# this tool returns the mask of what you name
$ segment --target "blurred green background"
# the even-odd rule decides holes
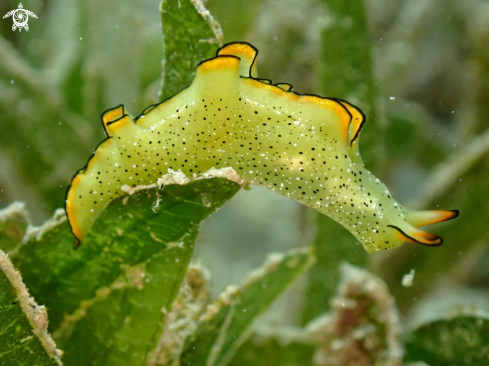
[[[410,208],[459,209],[462,214],[457,220],[438,225],[432,230],[446,239],[443,247],[431,248],[409,244],[369,257],[351,235],[334,222],[297,203],[263,189],[241,190],[231,201],[204,223],[195,253],[211,269],[214,295],[262,262],[268,252],[314,243],[320,262],[311,270],[309,280],[298,284],[271,313],[270,322],[280,319],[292,323],[303,323],[327,310],[338,279],[337,266],[343,259],[367,268],[385,280],[407,322],[414,324],[465,305],[476,306],[489,311],[489,199],[489,121],[489,3],[482,0],[337,1],[315,0],[209,0],[205,4],[224,29],[224,42],[247,41],[259,49],[258,68],[260,77],[293,84],[296,91],[346,99],[363,109],[368,118],[361,140],[361,151],[367,168],[384,181],[398,200]],[[134,116],[156,101],[161,82],[162,40],[158,1],[73,0],[25,1],[23,5],[39,17],[29,20],[30,31],[12,31],[12,18],[0,20],[0,208],[16,200],[25,201],[33,223],[38,225],[64,204],[65,191],[74,173],[83,166],[104,135],[99,115],[105,110],[122,103]],[[415,269],[414,287],[401,287],[402,276]],[[5,0],[0,3],[1,15],[18,7],[17,1]]]

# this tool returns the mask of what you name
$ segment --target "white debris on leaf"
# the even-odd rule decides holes
[[[202,1],[203,0],[191,0],[192,3],[197,11],[208,24],[214,33],[215,39],[200,39],[199,42],[204,43],[209,43],[213,44],[218,43],[221,47],[224,37],[222,29],[220,25],[214,18],[210,12],[206,9]]]
[[[165,244],[165,241],[162,240],[156,236],[157,235],[152,232],[150,232],[150,237],[157,242]]]
[[[0,250],[0,270],[2,270],[16,291],[18,300],[22,309],[29,321],[33,329],[33,333],[37,336],[48,355],[59,365],[62,365],[61,359],[63,352],[57,348],[55,343],[51,336],[47,331],[48,325],[48,321],[46,309],[44,306],[39,306],[30,295],[25,285],[19,272],[14,267],[5,253]],[[27,341],[25,337],[22,341]]]
[[[135,187],[131,187],[128,185],[123,185],[121,188],[122,191],[130,195],[132,195],[142,190],[144,190],[152,188],[156,188],[159,186],[155,184],[151,184],[149,185],[139,185]],[[126,201],[124,204],[128,203],[127,202],[127,199]],[[127,198],[126,196],[125,200]]]
[[[28,341],[32,339],[34,337],[32,336],[28,336],[20,340],[20,343],[23,343]]]
[[[166,174],[157,179],[157,184],[141,185],[133,187],[124,184],[121,188],[122,191],[130,195],[132,195],[140,191],[155,188],[163,188],[167,185],[186,185],[193,181],[204,179],[220,178],[224,178],[239,184],[244,187],[248,184],[247,180],[239,176],[239,175],[233,168],[228,167],[219,169],[212,168],[205,172],[199,175],[195,174],[192,175],[191,179],[184,174],[181,170],[175,171],[169,168]],[[159,198],[152,209],[155,211],[159,210]]]
[[[47,311],[44,305],[41,305],[34,309],[34,319],[33,317],[34,322],[38,328],[42,331],[47,331],[48,326],[48,322]]]
[[[406,287],[410,287],[413,286],[413,282],[415,274],[415,270],[413,268],[410,272],[410,273],[404,275],[402,279],[402,286]]]
[[[223,305],[227,306],[231,304],[233,299],[240,291],[240,287],[236,285],[228,285],[225,289],[220,295],[217,302]]]
[[[212,207],[213,204],[211,200],[207,194],[205,193],[203,193],[201,194],[202,198],[202,203],[204,206],[209,208]]]
[[[267,254],[265,262],[262,266],[255,269],[251,271],[247,274],[246,278],[243,283],[245,287],[255,282],[266,275],[268,273],[276,269],[285,258],[285,254],[276,252],[272,252]]]
[[[142,290],[144,286],[144,280],[146,276],[146,267],[144,263],[140,263],[133,266],[125,265],[121,265],[125,275],[125,280],[129,286],[127,287],[134,287],[138,289],[138,290]]]
[[[213,319],[213,318],[219,311],[222,307],[227,306],[233,303],[233,301],[237,299],[241,290],[241,287],[236,285],[228,285],[215,302],[207,305],[204,314],[203,312],[198,322],[207,322]]]
[[[185,247],[185,242],[183,241],[180,241],[176,242],[168,242],[166,243],[166,247],[165,249],[167,250],[175,248],[179,248],[182,249]]]
[[[203,173],[198,177],[193,177],[197,180],[203,179],[220,178],[225,178],[238,184],[243,187],[245,187],[247,183],[246,179],[241,177],[233,168],[229,167],[218,169],[212,168],[207,171]]]
[[[161,198],[158,192],[157,191],[156,198],[156,199],[152,207],[153,212],[155,213],[159,212],[160,206]]]
[[[318,345],[314,358],[316,365],[329,366],[355,365],[360,366],[402,366],[403,350],[400,340],[401,332],[398,314],[394,302],[385,283],[380,279],[367,271],[344,263],[341,268],[342,279],[335,296],[331,302],[332,312],[315,320],[308,325],[309,338]]]
[[[285,258],[286,257],[284,253],[274,252],[270,252],[272,253],[267,254],[264,265],[265,268],[270,269],[276,269],[276,268],[280,262],[282,262]]]
[[[267,254],[264,264],[260,267],[249,272],[242,284],[243,287],[246,287],[255,282],[269,273],[277,269],[277,268],[284,260],[288,259],[287,265],[292,268],[299,264],[298,258],[295,254],[304,254],[311,253],[311,249],[306,247],[301,248],[296,248],[289,251],[286,254],[273,252]],[[310,254],[307,265],[305,264],[304,268],[308,268],[312,264],[314,260],[314,256]]]
[[[169,168],[167,171],[167,173],[157,180],[157,183],[158,187],[162,187],[166,185],[176,184],[181,185],[185,185],[189,183],[191,181],[180,169],[176,172]]]
[[[25,203],[23,202],[15,201],[6,207],[0,210],[0,222],[5,222],[13,217],[17,218],[21,221],[28,223],[30,222],[29,214],[25,207]]]
[[[167,171],[167,174],[163,175],[162,177],[157,179],[157,183],[155,184],[144,185],[140,185],[133,187],[126,185],[121,186],[121,190],[131,195],[132,195],[140,191],[149,189],[154,188],[162,188],[166,185],[174,185],[172,184],[184,185],[189,184],[190,180],[180,169],[176,172],[169,168]]]
[[[66,214],[64,209],[59,208],[55,212],[52,218],[45,221],[42,225],[35,227],[29,225],[23,238],[21,243],[24,244],[28,242],[33,240],[37,241],[41,240],[44,233],[48,232],[63,223],[67,220]]]

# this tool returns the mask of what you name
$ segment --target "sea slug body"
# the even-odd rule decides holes
[[[232,168],[250,184],[262,186],[314,208],[345,226],[363,245],[369,253],[399,246],[405,241],[435,246],[443,242],[439,236],[417,229],[421,226],[447,220],[458,216],[458,210],[416,211],[405,208],[393,198],[384,184],[364,167],[359,153],[358,142],[365,118],[360,110],[346,101],[293,92],[289,84],[275,84],[256,78],[256,49],[247,43],[231,43],[219,49],[216,57],[200,63],[190,86],[160,104],[149,107],[133,120],[121,105],[106,112],[101,116],[107,137],[98,147],[86,166],[75,175],[67,192],[66,207],[68,218],[74,234],[80,242],[84,238],[99,215],[110,201],[125,194],[121,187],[155,184],[169,169],[182,172],[188,177],[201,175],[212,168]]]

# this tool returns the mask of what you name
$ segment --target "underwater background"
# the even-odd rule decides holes
[[[293,287],[287,287],[283,297],[272,305],[254,328],[251,338],[230,356],[223,357],[220,364],[257,364],[261,352],[287,355],[289,364],[344,365],[346,351],[340,355],[328,347],[338,334],[321,337],[322,351],[304,351],[313,361],[296,360],[274,343],[263,350],[252,340],[279,337],[266,332],[275,329],[297,330],[324,315],[339,312],[334,299],[341,298],[341,286],[352,273],[372,276],[385,296],[396,300],[388,310],[396,313],[396,332],[400,351],[368,359],[357,356],[358,365],[399,365],[421,360],[428,364],[486,365],[489,357],[484,331],[489,332],[489,188],[489,2],[481,0],[328,1],[324,0],[210,0],[203,3],[223,28],[223,44],[243,40],[258,48],[258,76],[294,85],[294,91],[344,99],[361,108],[367,118],[359,146],[366,167],[385,183],[399,202],[412,209],[459,209],[460,218],[436,225],[432,230],[445,239],[442,246],[433,248],[410,243],[369,256],[358,241],[341,225],[307,207],[259,187],[239,191],[223,207],[202,223],[193,257],[208,273],[210,299],[217,299],[229,284],[239,283],[249,271],[261,265],[268,254],[312,245],[316,260]],[[160,100],[164,54],[159,1],[72,0],[25,1],[21,4],[39,17],[29,19],[29,31],[12,31],[12,18],[0,20],[0,209],[16,201],[24,202],[29,215],[16,240],[22,238],[27,223],[39,226],[64,204],[66,190],[75,171],[83,167],[105,134],[99,117],[103,111],[121,104],[134,115]],[[479,319],[482,328],[474,328],[485,351],[470,343],[454,354],[474,355],[464,359],[449,358],[444,353],[417,349],[415,328],[444,319],[447,335],[470,330],[471,324],[452,325],[448,320],[459,317]],[[9,0],[0,2],[0,15],[17,8],[18,2]],[[301,337],[290,336],[289,342],[308,344]],[[402,280],[414,270],[412,284]],[[0,248],[7,252],[15,247],[15,243]]]

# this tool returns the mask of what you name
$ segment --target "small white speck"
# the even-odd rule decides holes
[[[413,284],[413,282],[415,274],[415,270],[413,268],[409,273],[404,275],[402,279],[402,286],[407,287],[411,287]]]
[[[395,100],[395,96],[390,96],[390,100]]]

